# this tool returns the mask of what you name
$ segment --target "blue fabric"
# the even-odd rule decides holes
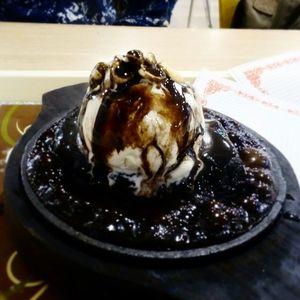
[[[66,0],[0,0],[0,21],[13,21],[30,22],[53,23],[84,24],[128,25],[143,26],[166,26],[170,20],[172,11],[177,0],[77,0],[79,1]]]

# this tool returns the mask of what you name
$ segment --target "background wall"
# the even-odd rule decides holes
[[[200,28],[213,27],[219,27],[219,0],[178,0],[174,8],[171,20],[170,27],[196,27]],[[208,8],[206,4],[206,3],[208,3]],[[210,10],[210,15],[208,14]]]
[[[211,27],[215,28],[222,27],[230,27],[231,19],[236,6],[239,0],[177,0],[173,13],[171,20],[170,27],[193,27],[204,28]]]

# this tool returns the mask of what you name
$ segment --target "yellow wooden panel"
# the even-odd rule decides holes
[[[235,11],[235,9],[239,1],[240,0],[219,0],[220,19],[220,27],[223,28],[229,28],[231,24],[232,18]]]

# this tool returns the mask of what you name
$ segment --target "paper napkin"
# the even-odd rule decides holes
[[[300,183],[300,138],[299,134],[300,130],[300,114],[296,111],[290,110],[290,106],[284,104],[284,102],[275,97],[257,91],[243,80],[236,81],[225,79],[206,71],[200,72],[194,83],[194,87],[203,105],[227,115],[244,124],[258,133],[269,141],[284,154],[291,164]]]
[[[258,92],[263,94],[267,97],[269,97],[285,107],[300,114],[300,51],[296,52],[291,52],[253,62],[238,66],[228,71],[232,77],[239,83],[253,90],[253,92]]]

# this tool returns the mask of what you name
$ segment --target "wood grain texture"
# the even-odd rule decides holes
[[[147,28],[143,27],[72,25],[14,23],[0,23],[0,70],[71,70],[90,71],[97,61],[110,61],[115,54],[123,53],[131,49],[139,49],[146,52],[152,52],[156,54],[159,60],[178,70],[197,71],[204,67],[214,70],[225,70],[236,65],[260,58],[281,53],[300,49],[300,31],[278,31],[248,30],[212,29]]]

